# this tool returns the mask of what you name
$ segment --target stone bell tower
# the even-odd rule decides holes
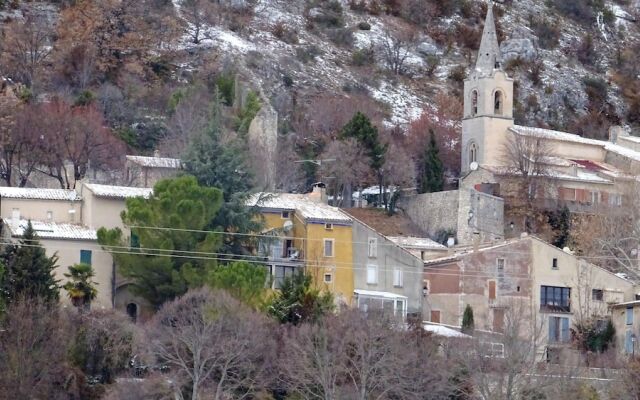
[[[509,127],[513,127],[513,79],[508,77],[503,68],[501,55],[494,22],[493,7],[490,2],[488,9],[480,46],[475,67],[464,82],[464,114],[462,124],[461,170],[463,177],[470,169],[470,164],[475,162],[481,165],[500,165],[504,163],[501,159]]]

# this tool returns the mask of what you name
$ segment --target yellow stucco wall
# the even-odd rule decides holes
[[[289,219],[293,224],[293,229],[283,236],[283,239],[292,238],[294,247],[302,252],[301,259],[305,260],[306,273],[312,276],[316,288],[328,290],[333,293],[337,301],[351,305],[354,288],[352,238],[352,227],[348,225],[341,225],[333,224],[333,229],[326,229],[324,223],[311,223],[304,220],[294,211],[289,211]],[[287,218],[282,218],[281,212],[271,211],[265,211],[261,213],[267,229],[282,228]],[[324,242],[326,238],[334,241],[334,257],[324,257]],[[332,283],[324,283],[324,274],[332,274]]]

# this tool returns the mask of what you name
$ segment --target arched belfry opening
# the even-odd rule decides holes
[[[478,91],[474,89],[471,93],[471,115],[475,117],[478,113]]]
[[[503,115],[504,97],[502,91],[497,90],[494,95],[494,114],[497,115]]]

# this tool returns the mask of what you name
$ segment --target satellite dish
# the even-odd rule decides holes
[[[290,232],[293,227],[293,222],[289,220],[288,220],[284,222],[283,227],[284,232]]]
[[[475,171],[477,170],[479,166],[477,162],[476,161],[472,161],[474,162],[471,162],[469,167],[471,171]]]

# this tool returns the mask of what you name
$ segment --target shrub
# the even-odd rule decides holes
[[[537,61],[532,61],[529,66],[529,77],[534,85],[537,86],[541,83],[541,75],[545,68],[543,62],[540,60],[535,60]]]
[[[299,40],[297,32],[286,25],[284,21],[278,21],[272,28],[271,32],[275,37],[284,42],[290,44],[298,44]]]
[[[593,37],[588,33],[583,37],[581,42],[578,46],[576,50],[576,56],[581,63],[585,65],[589,65],[594,66],[597,62],[597,53],[596,53],[593,41]]]
[[[317,23],[326,27],[334,27],[336,28],[344,26],[344,19],[342,6],[340,2],[336,0],[329,1],[312,2],[307,10],[307,20]]]
[[[553,49],[558,46],[561,35],[561,28],[557,21],[551,21],[547,19],[530,16],[529,26],[538,38],[540,47],[547,49]]]
[[[93,92],[89,90],[83,90],[77,97],[74,103],[74,105],[79,106],[85,106],[91,104],[95,100],[95,96]]]
[[[429,55],[425,58],[425,62],[426,66],[425,71],[426,75],[432,77],[440,63],[440,59],[438,56],[434,55]]]
[[[358,29],[367,31],[371,29],[371,25],[368,22],[364,21],[359,23],[358,24]]]
[[[316,57],[322,54],[321,50],[315,45],[309,45],[311,46],[300,47],[296,48],[296,56],[299,60],[305,64],[314,61]]]
[[[338,45],[345,46],[349,47],[353,45],[354,39],[352,30],[349,28],[337,28],[335,29],[331,29],[327,30],[327,35],[330,40],[334,43]]]
[[[370,65],[375,62],[375,54],[373,48],[369,47],[370,48],[356,49],[352,54],[351,64],[355,66],[361,66]]]
[[[585,92],[587,95],[590,103],[597,108],[601,107],[606,102],[608,94],[608,85],[606,81],[601,78],[594,78],[586,77],[583,79],[583,83],[585,86]]]
[[[466,69],[463,65],[459,65],[451,69],[448,75],[448,79],[454,82],[461,84],[463,83],[464,79],[466,79]]]
[[[597,13],[604,10],[604,0],[573,0],[569,1],[565,0],[549,0],[547,4],[552,6],[562,14],[582,24],[590,24],[595,21]]]
[[[261,105],[259,97],[257,93],[251,90],[247,95],[245,105],[238,115],[236,130],[242,135],[244,135],[248,133],[250,125],[252,121],[260,109]]]
[[[230,73],[223,73],[216,78],[215,83],[219,91],[223,104],[229,106],[233,105],[234,98],[235,94],[235,78],[234,74]]]

